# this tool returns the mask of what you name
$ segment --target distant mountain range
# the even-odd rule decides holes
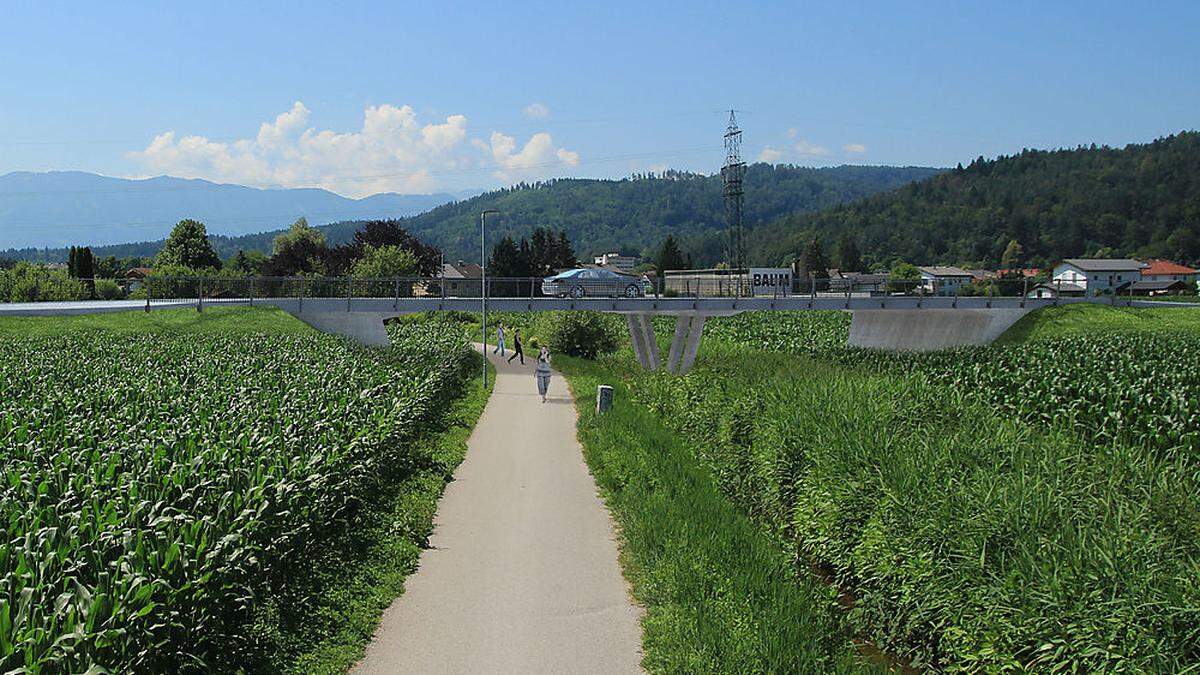
[[[312,225],[339,221],[411,216],[466,195],[441,194],[421,195],[378,194],[355,200],[321,189],[260,189],[193,179],[163,177],[135,180],[108,177],[84,172],[67,171],[43,173],[15,172],[0,176],[0,249],[51,248],[79,245],[100,245],[163,239],[179,219],[192,218],[205,223],[211,233],[234,236],[282,228],[304,215]]]
[[[223,190],[194,201],[194,207],[177,204],[169,223],[188,216],[206,223],[217,254],[227,258],[240,249],[270,252],[275,235],[300,215],[308,215],[311,225],[329,221],[313,217],[323,209],[293,207],[287,216],[271,222],[274,227],[254,227],[249,216],[234,218],[239,208],[232,195],[278,193],[279,199],[299,199],[294,193],[318,193],[350,204],[356,218],[342,210],[342,222],[321,226],[332,246],[350,239],[362,220],[405,215],[404,226],[423,241],[442,247],[448,259],[476,259],[479,254],[479,212],[497,209],[501,214],[488,220],[488,238],[491,243],[506,235],[525,237],[538,225],[566,231],[580,257],[614,250],[646,256],[670,233],[679,238],[698,264],[713,264],[722,258],[725,223],[720,176],[670,171],[620,180],[560,179],[497,190],[452,203],[450,194],[420,198],[381,194],[354,202],[320,190],[265,191],[174,179],[153,179],[170,185],[198,183]],[[765,224],[789,214],[812,212],[889,190],[939,174],[940,169],[914,167],[846,166],[819,169],[784,165],[753,164],[747,168],[745,221],[750,226]],[[67,258],[58,242],[92,245],[96,256],[153,256],[162,245],[162,239],[145,237],[145,228],[132,228],[133,235],[114,234],[107,229],[93,230],[94,236],[47,237],[35,240],[38,250],[0,252],[0,256],[57,261]],[[200,207],[221,208],[222,218],[206,217]],[[235,223],[243,231],[259,231],[238,236],[214,236],[240,231],[223,223]],[[122,239],[140,243],[100,246],[96,245]],[[420,199],[439,203],[423,209]],[[158,230],[158,237],[164,237],[170,225]],[[396,200],[407,200],[408,214]],[[368,204],[382,203],[386,208],[372,209]],[[0,203],[7,201],[0,187]],[[140,215],[129,219],[148,220]]]

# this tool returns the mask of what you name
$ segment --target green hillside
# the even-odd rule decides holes
[[[710,264],[723,258],[722,237],[725,226],[720,177],[671,172],[621,180],[565,179],[519,185],[448,204],[401,221],[408,230],[426,242],[443,248],[448,259],[478,257],[479,212],[490,209],[502,212],[488,221],[489,239],[496,241],[507,234],[520,238],[539,226],[566,231],[578,255],[585,256],[617,249],[638,255],[659,244],[667,233],[674,233],[700,264]],[[930,177],[939,172],[938,168],[846,166],[816,169],[781,165],[754,164],[748,167],[746,178],[746,222],[751,225],[768,223],[784,215],[827,208]],[[234,237],[209,235],[215,250],[224,259],[243,249],[270,252],[273,239],[281,230]],[[162,247],[162,240],[92,248],[96,257],[150,257]],[[361,222],[349,221],[320,226],[331,246],[349,241]],[[7,257],[57,262],[66,261],[67,249],[26,249],[4,253]]]
[[[755,231],[749,240],[756,257],[766,260],[791,260],[815,234],[832,251],[845,232],[851,235],[866,260],[880,265],[897,258],[917,263],[998,265],[1009,241],[1016,240],[1023,248],[1025,264],[1039,265],[1065,256],[1160,256],[1188,262],[1200,261],[1200,133],[1192,131],[1122,148],[1092,146],[1052,151],[1031,150],[990,160],[979,159],[966,166],[899,189],[813,214],[793,214]]]

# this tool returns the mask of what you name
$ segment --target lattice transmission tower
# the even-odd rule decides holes
[[[743,180],[746,166],[740,155],[741,131],[738,127],[735,112],[732,108],[729,112],[729,120],[724,136],[726,159],[721,171],[723,182],[723,195],[728,235],[727,250],[727,258],[732,274],[738,275],[739,279],[745,274],[746,261],[743,220],[744,193]]]

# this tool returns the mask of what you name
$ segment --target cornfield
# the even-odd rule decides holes
[[[406,453],[425,421],[438,411],[466,377],[473,359],[460,328],[410,325],[393,330],[394,350],[366,351],[327,335],[153,336],[78,335],[7,340],[0,354],[0,615],[0,670],[160,672],[235,670],[255,649],[254,625],[269,590],[303,569],[306,549],[345,524],[387,470],[411,460]]]

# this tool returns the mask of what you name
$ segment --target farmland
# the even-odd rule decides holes
[[[594,432],[608,423],[585,415],[582,432],[595,471],[619,475],[609,500],[631,499],[635,487],[646,492],[641,509],[672,500],[682,487],[645,473],[654,463],[640,453],[661,451],[667,437],[691,449],[682,458],[703,468],[722,494],[794,561],[797,589],[811,613],[838,612],[836,603],[810,584],[813,568],[842,591],[845,633],[899,661],[934,670],[1178,671],[1200,664],[1200,547],[1200,474],[1196,466],[1200,348],[1193,318],[1166,309],[1131,315],[1100,308],[1097,331],[1085,318],[1051,311],[1032,319],[1007,344],[924,355],[895,355],[840,347],[846,316],[750,316],[710,320],[698,367],[682,378],[636,370],[627,350],[585,366],[566,366],[574,382],[616,381],[644,414],[668,429],[622,440],[620,451]],[[776,662],[813,657],[813,637],[806,636]],[[724,572],[740,579],[739,563],[727,562]]]
[[[327,550],[384,495],[409,503],[399,516],[411,549],[427,534],[434,500],[462,453],[434,453],[425,439],[478,364],[459,329],[441,324],[393,326],[394,349],[368,351],[294,323],[275,330],[260,330],[272,317],[234,312],[230,331],[221,331],[218,313],[206,330],[186,325],[199,319],[164,316],[165,330],[130,332],[121,320],[96,330],[55,332],[48,324],[26,336],[5,335],[0,358],[0,382],[6,394],[0,402],[0,520],[5,530],[0,552],[0,667],[82,672],[95,665],[118,671],[176,672],[281,669],[300,651],[290,641],[297,632],[321,637],[322,589],[296,579],[321,579]]]

